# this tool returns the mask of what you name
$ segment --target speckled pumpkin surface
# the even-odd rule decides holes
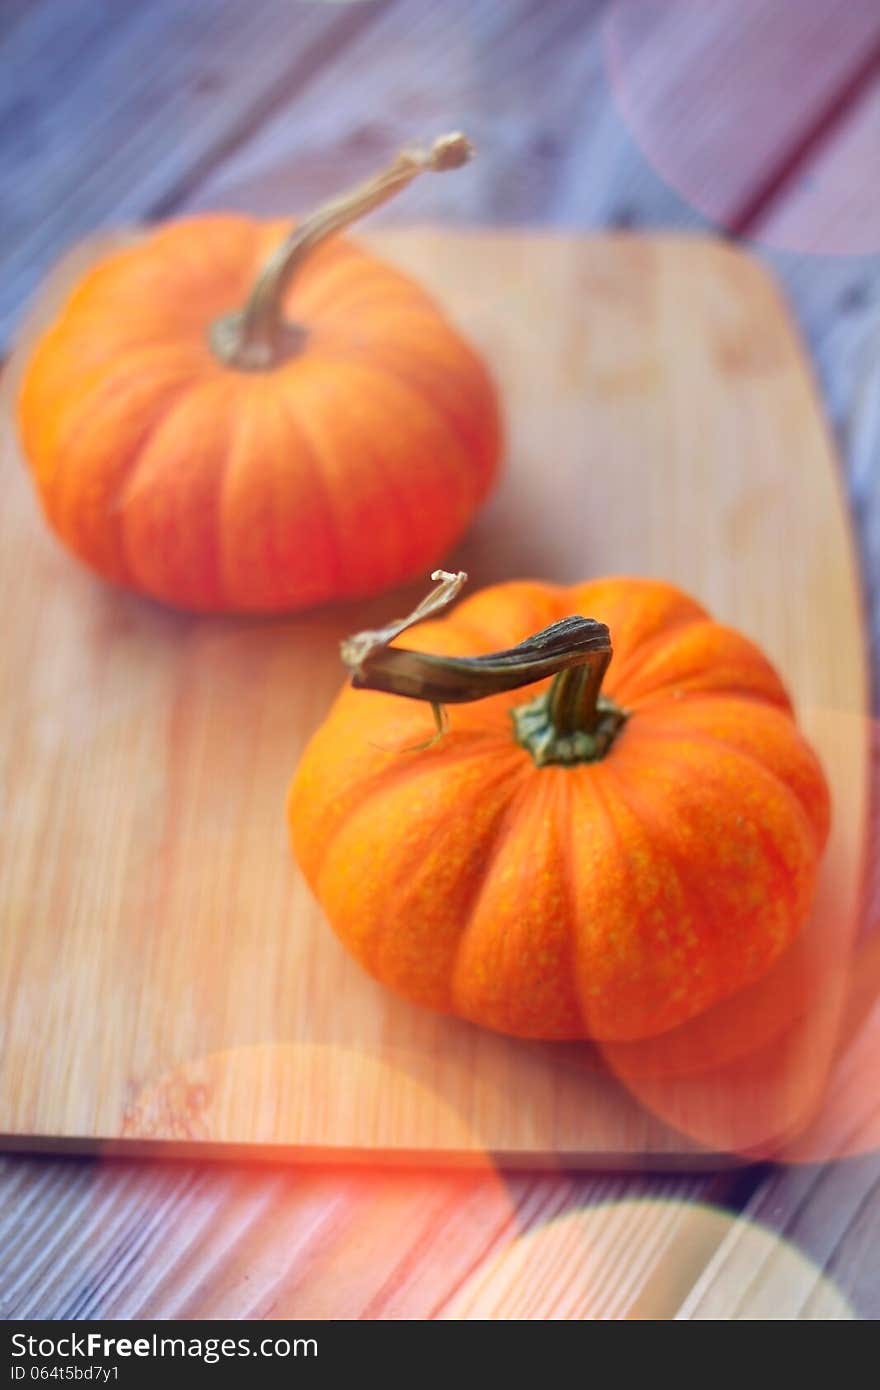
[[[511,582],[475,594],[444,619],[421,624],[394,645],[446,655],[479,655],[511,646],[567,615],[583,614],[608,624],[615,650],[602,691],[626,716],[603,755],[593,761],[541,766],[517,739],[511,711],[535,699],[548,683],[449,708],[449,732],[431,747],[413,751],[432,731],[424,703],[346,687],[308,747],[289,791],[288,814],[294,853],[336,933],[371,975],[412,1001],[510,1035],[548,1039],[642,1040],[675,1027],[762,977],[793,939],[809,913],[819,858],[829,829],[829,796],[820,764],[796,726],[787,692],[765,656],[743,635],[713,621],[696,601],[663,582],[613,577],[567,588],[534,582]]]
[[[48,523],[67,547],[101,576],[176,607],[199,611],[283,611],[378,592],[436,563],[463,532],[494,481],[501,447],[498,399],[487,367],[431,298],[414,280],[334,232],[396,193],[424,169],[454,168],[471,154],[464,137],[451,136],[422,153],[402,154],[383,175],[295,225],[213,213],[160,226],[89,268],[37,343],[24,370],[17,411],[20,443]]]

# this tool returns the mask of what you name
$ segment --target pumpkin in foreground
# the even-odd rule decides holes
[[[796,727],[788,695],[771,665],[751,640],[712,620],[697,602],[667,583],[631,578],[601,579],[569,588],[515,581],[486,589],[461,604],[451,616],[419,621],[444,607],[465,576],[442,576],[443,584],[407,620],[342,644],[352,677],[307,748],[289,791],[288,814],[294,854],[338,936],[371,975],[411,1001],[507,1034],[538,1039],[639,1040],[673,1029],[762,977],[791,942],[807,917],[829,824],[829,795],[819,761]],[[448,729],[433,739],[424,699],[447,711]]]
[[[106,578],[187,610],[291,611],[329,600],[370,594],[426,571],[461,534],[492,484],[501,445],[496,393],[483,362],[421,288],[406,276],[335,233],[397,193],[422,171],[455,169],[471,157],[469,142],[454,134],[427,149],[404,151],[386,171],[293,227],[228,215],[206,215],[160,227],[90,268],[38,342],[25,367],[18,405],[19,437],[47,519],[67,547]]]

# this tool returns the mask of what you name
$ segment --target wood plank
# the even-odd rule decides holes
[[[880,252],[880,192],[875,181],[868,176],[877,162],[880,145],[880,59],[874,64],[873,80],[812,151],[809,163],[766,209],[750,230],[766,246],[774,246],[783,250],[835,257],[877,257]]]
[[[880,936],[875,929],[864,941],[853,962],[847,1042],[836,1062],[827,1087],[827,1099],[811,1126],[780,1154],[783,1165],[769,1170],[756,1186],[740,1218],[730,1221],[715,1253],[680,1308],[680,1318],[752,1319],[760,1316],[791,1319],[853,1316],[874,1321],[880,1314],[880,1290],[876,1254],[880,1223],[880,1097],[876,1086],[880,1062]]]
[[[723,1240],[679,1310],[680,1319],[732,1320],[766,1318],[784,1320],[852,1318],[875,1320],[880,1316],[880,1282],[877,1277],[876,1249],[880,1228],[880,1158],[875,1154],[843,1164],[787,1168],[772,1174],[762,1185],[739,1219],[731,1220]]]
[[[329,934],[289,862],[279,808],[300,748],[338,683],[336,639],[387,614],[381,604],[278,624],[187,620],[110,591],[76,569],[43,532],[18,466],[5,483],[4,583],[32,600],[15,605],[8,696],[10,785],[6,871],[18,929],[5,939],[2,1128],[10,1136],[288,1146],[304,1150],[468,1154],[608,1163],[610,1158],[662,1161],[771,1142],[801,1115],[781,1112],[769,1080],[728,1079],[730,1106],[689,1087],[634,1089],[689,1137],[673,1134],[608,1077],[546,1049],[524,1047],[393,1001],[362,975]],[[388,251],[436,290],[490,358],[502,384],[511,433],[507,480],[458,557],[479,583],[531,572],[562,580],[626,568],[665,576],[696,592],[717,614],[754,634],[783,671],[834,785],[835,825],[814,924],[802,951],[843,955],[852,926],[864,805],[865,678],[852,554],[827,442],[787,320],[758,267],[717,245],[695,242],[385,234]],[[821,1027],[815,1009],[789,1055],[816,1085],[839,997],[827,987]],[[816,661],[812,639],[823,612],[834,616],[836,662]],[[548,502],[542,466],[550,440],[563,508]],[[633,1090],[632,1060],[614,1053],[614,1066]],[[785,1073],[786,1104],[809,1100]]]
[[[606,56],[614,99],[637,143],[661,177],[712,222],[734,233],[745,227],[795,159],[800,157],[880,50],[880,13],[872,0],[780,0],[769,7],[761,0],[721,0],[700,9],[698,23],[690,0],[616,0],[605,27]],[[654,21],[645,36],[645,20]]]
[[[0,109],[4,122],[17,113],[29,123],[40,117],[33,100],[41,97],[45,105],[56,98],[60,78],[71,76],[71,69],[88,67],[108,46],[118,42],[118,33],[130,20],[131,7],[116,6],[112,0],[70,0],[69,4],[54,0],[7,0],[2,9],[4,57],[14,78],[0,97]]]
[[[398,0],[305,90],[294,95],[187,202],[194,207],[231,206],[276,215],[302,210],[366,168],[368,158],[414,135],[414,112],[419,132],[452,124],[465,127],[481,151],[481,168],[470,185],[421,186],[409,203],[411,219],[578,226],[619,224],[734,225],[755,202],[844,94],[871,46],[880,41],[880,16],[871,0],[784,0],[769,7],[760,0],[721,0],[696,12],[688,0],[616,0],[606,5],[577,3],[494,5],[490,0],[457,0],[428,10],[413,0]],[[378,215],[388,224],[407,219],[404,209],[391,207]]]
[[[109,0],[67,0],[37,7],[19,22],[4,45],[4,71],[16,74],[0,98],[0,342],[7,338],[25,300],[62,251],[98,227],[158,214],[178,199],[197,171],[203,171],[253,128],[283,95],[295,93],[330,53],[338,53],[380,5],[333,6],[273,0],[208,0],[198,7],[167,0],[124,6]]]
[[[880,302],[880,194],[875,180],[868,176],[880,144],[880,77],[823,140],[809,166],[750,229],[750,237],[787,284],[801,324],[810,341],[829,414],[840,441],[850,499],[861,542],[864,584],[869,601],[874,689],[880,691],[880,490],[876,487],[877,441],[880,436],[880,336],[876,325]],[[870,919],[880,922],[880,909]]]
[[[769,1318],[785,1317],[790,1306],[792,1281],[812,1273],[813,1293],[801,1316],[823,1320],[853,1316],[833,1280],[823,1276],[802,1253],[766,1231],[710,1204],[627,1194],[624,1200],[603,1208],[584,1206],[560,1213],[554,1220],[527,1231],[483,1261],[440,1312],[442,1317],[479,1319],[678,1320],[692,1307],[690,1286],[702,1287],[704,1266],[715,1268],[734,1228],[739,1232],[744,1259],[774,1268],[774,1276],[752,1300],[747,1312],[731,1312],[732,1302],[725,1302],[703,1316]]]
[[[716,1204],[725,1189],[716,1178],[593,1177],[504,1175],[491,1171],[467,1175],[419,1171],[389,1173],[256,1170],[239,1167],[62,1160],[0,1160],[0,1235],[4,1251],[0,1312],[5,1319],[355,1318],[410,1319],[463,1315],[478,1271],[505,1253],[513,1260],[523,1240],[578,1219],[589,1223],[590,1246],[580,1251],[602,1304],[595,1316],[671,1315],[713,1248],[712,1232],[698,1223],[690,1233],[688,1203]],[[556,1317],[562,1268],[544,1282],[531,1281],[531,1316]],[[650,1213],[650,1240],[641,1240]]]
[[[391,149],[448,129],[463,128],[480,151],[480,163],[453,180],[424,180],[407,192],[406,202],[388,206],[377,216],[386,222],[540,222],[548,217],[573,114],[602,100],[598,84],[602,62],[597,30],[606,0],[561,0],[549,5],[539,0],[450,0],[442,6],[426,6],[418,0],[393,0],[337,59],[326,62],[307,89],[292,94],[261,127],[185,200],[186,208],[225,207],[283,216],[307,209],[384,162]]]

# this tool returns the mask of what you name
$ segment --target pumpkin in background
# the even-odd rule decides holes
[[[829,830],[829,794],[818,760],[799,732],[782,681],[754,643],[712,620],[696,601],[666,583],[625,577],[567,587],[514,581],[478,592],[448,617],[419,624],[404,647],[397,640],[411,623],[440,610],[464,578],[448,576],[434,596],[402,622],[344,643],[343,656],[354,677],[307,748],[289,791],[288,816],[294,854],[337,934],[370,974],[410,1000],[507,1034],[538,1039],[639,1040],[671,1031],[763,977],[796,935],[809,913],[819,859]],[[426,742],[425,699],[450,708],[446,735]]]
[[[492,484],[501,444],[496,394],[484,364],[418,284],[335,233],[403,188],[421,171],[455,169],[471,156],[469,143],[457,135],[438,140],[428,151],[404,151],[387,171],[293,227],[228,215],[202,216],[161,227],[94,266],[78,284],[26,363],[19,400],[19,436],[47,518],[64,543],[99,574],[173,605],[194,610],[287,611],[333,599],[372,594],[425,570],[459,537]]]

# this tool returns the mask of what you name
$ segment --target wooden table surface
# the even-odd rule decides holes
[[[478,177],[424,181],[375,220],[486,225],[705,229],[743,241],[780,279],[808,344],[840,454],[860,550],[877,689],[880,615],[880,13],[876,0],[614,0],[358,0],[348,4],[278,0],[6,0],[0,11],[0,335],[8,346],[27,298],[64,247],[99,227],[216,206],[280,214],[299,211],[371,170],[411,137],[462,127],[482,150]],[[290,1317],[876,1318],[880,1313],[880,1266],[873,1252],[880,1229],[880,1096],[861,1087],[858,1136],[841,1158],[680,1176],[504,1173],[489,1161],[479,1171],[318,1169],[12,1156],[0,1160],[0,1309],[5,1318]],[[877,876],[866,895],[866,929],[877,917]]]

